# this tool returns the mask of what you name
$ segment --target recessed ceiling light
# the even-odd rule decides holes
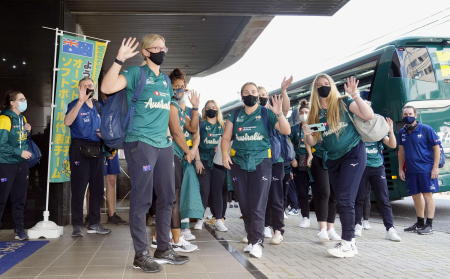
[[[12,68],[15,69],[16,69],[16,65],[13,65]]]
[[[27,64],[26,61],[22,61],[22,65],[26,65]]]

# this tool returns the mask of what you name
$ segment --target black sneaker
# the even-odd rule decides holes
[[[26,240],[30,239],[29,238],[26,232],[22,229],[23,230],[19,230],[15,231],[15,239],[18,240],[22,241]]]
[[[81,226],[74,225],[73,228],[72,237],[83,237],[82,230],[81,231]]]
[[[411,232],[415,233],[416,232],[420,229],[423,228],[419,226],[418,223],[417,223],[413,224],[413,225],[409,227],[404,229],[405,232]]]
[[[417,233],[421,235],[426,235],[433,234],[432,226],[428,225],[425,225],[425,226],[419,229],[417,229]]]
[[[179,255],[174,251],[172,247],[169,247],[166,251],[162,251],[157,249],[154,254],[154,259],[157,263],[161,264],[168,263],[168,264],[181,265],[186,263],[189,261],[189,257],[183,255]]]
[[[145,272],[150,273],[160,272],[161,268],[159,264],[149,255],[148,251],[144,251],[143,253],[135,255],[133,263],[133,268],[138,269],[140,269]]]
[[[126,224],[128,223],[119,216],[115,212],[113,216],[108,216],[108,223],[118,225]]]
[[[111,233],[111,230],[103,227],[102,225],[98,224],[94,225],[89,225],[87,229],[87,233],[90,234],[96,234],[105,235]]]

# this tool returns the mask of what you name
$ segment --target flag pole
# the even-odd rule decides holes
[[[52,87],[51,112],[50,119],[49,138],[48,161],[47,179],[46,186],[46,206],[43,215],[44,220],[39,222],[32,228],[28,230],[28,235],[30,239],[37,239],[42,237],[47,238],[56,238],[60,237],[63,233],[63,227],[59,226],[55,223],[49,220],[49,199],[50,177],[51,171],[50,167],[51,163],[51,158],[53,127],[54,107],[55,109],[54,98],[55,100],[56,72],[59,70],[56,66],[57,62],[58,42],[59,36],[63,36],[63,31],[57,28],[55,29],[51,29],[55,31],[54,56],[53,74]]]

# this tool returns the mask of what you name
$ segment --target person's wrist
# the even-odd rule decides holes
[[[127,59],[123,56],[119,54],[118,54],[115,59],[120,60],[118,61],[125,62],[126,60]]]
[[[193,106],[192,109],[194,111],[198,111],[198,106]]]
[[[117,65],[123,66],[124,62],[124,60],[122,59],[120,59],[116,57],[114,60],[114,63],[119,64]]]

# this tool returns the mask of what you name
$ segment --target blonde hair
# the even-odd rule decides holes
[[[261,86],[257,86],[258,92],[258,93],[263,90],[264,91],[268,94],[266,95],[269,95],[266,89],[264,88],[266,87]]]
[[[219,106],[218,105],[215,100],[208,100],[205,104],[204,108],[202,110],[202,120],[205,121],[207,120],[206,113],[206,106],[210,103],[214,104],[216,106],[217,110],[217,115],[216,113],[217,121],[221,126],[223,129],[224,127],[224,125],[223,116]]]
[[[142,40],[140,44],[141,54],[145,61],[146,57],[142,54],[142,50],[143,50],[150,47],[155,41],[159,39],[165,42],[165,38],[162,36],[158,34],[146,34],[142,39]]]
[[[319,113],[321,108],[319,98],[318,92],[318,88],[317,84],[319,80],[323,78],[327,79],[330,85],[331,89],[329,95],[326,100],[328,106],[327,111],[327,123],[329,130],[335,133],[339,137],[340,129],[340,122],[341,118],[340,115],[342,108],[341,107],[342,105],[340,101],[341,97],[339,92],[333,79],[329,75],[325,74],[318,74],[314,80],[311,86],[310,105],[310,110],[308,119],[307,123],[312,124],[319,123]],[[313,137],[317,140],[320,140],[320,133],[313,133]]]

